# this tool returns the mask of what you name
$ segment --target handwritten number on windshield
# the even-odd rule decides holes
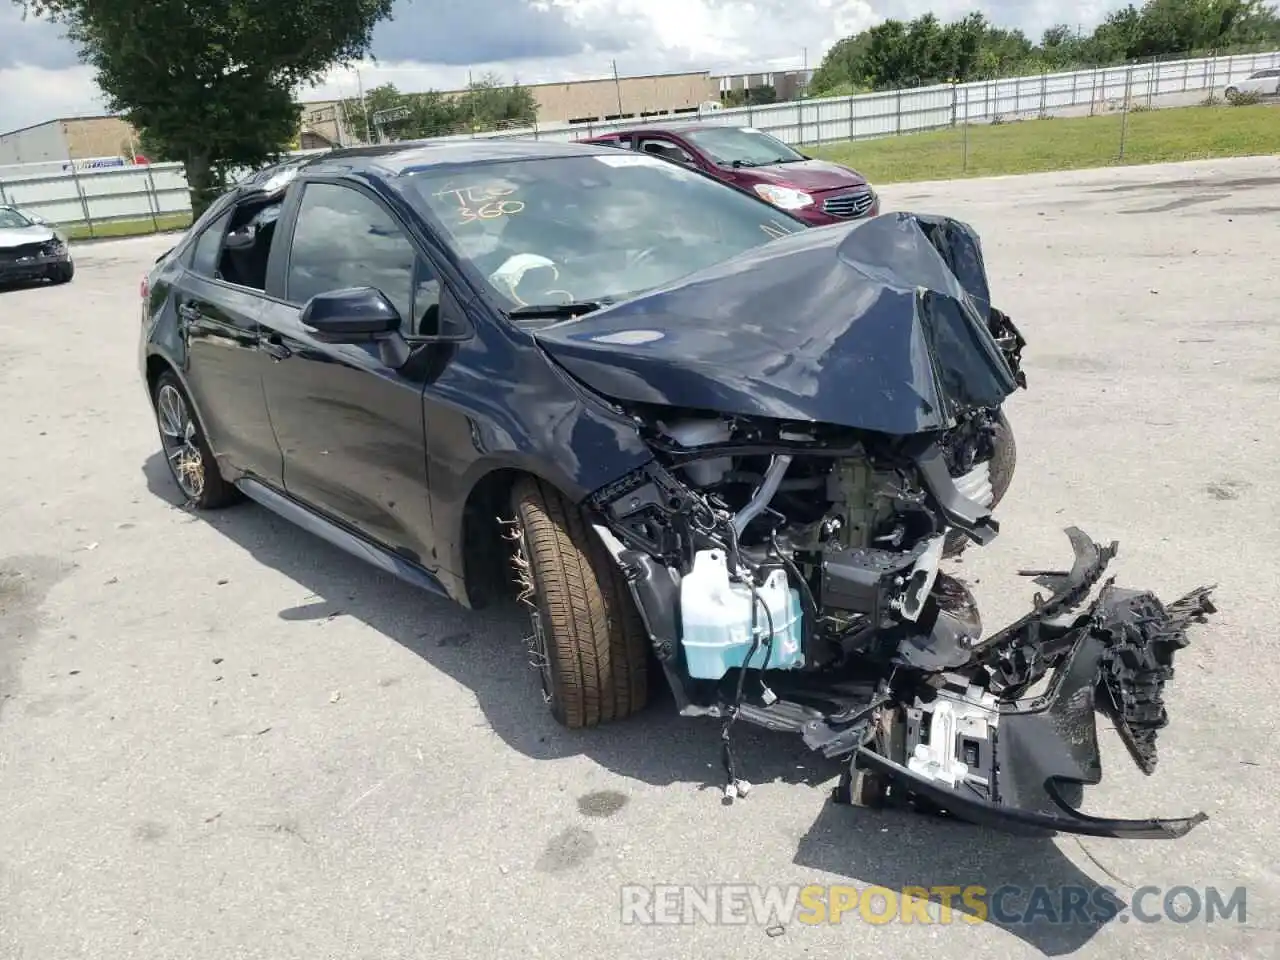
[[[453,196],[458,206],[459,225],[482,220],[491,220],[520,213],[525,207],[525,203],[519,200],[505,199],[515,192],[514,187],[497,184],[491,184],[439,191],[433,195],[442,198]]]

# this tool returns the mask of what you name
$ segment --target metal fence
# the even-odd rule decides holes
[[[793,145],[809,146],[1040,116],[1087,115],[1142,106],[1158,106],[1171,95],[1222,89],[1260,69],[1280,67],[1280,52],[1160,62],[907,89],[861,95],[707,111],[673,117],[580,124],[541,124],[537,127],[433,138],[430,143],[482,138],[526,138],[567,142],[621,128],[689,120],[755,127]],[[184,227],[190,213],[188,187],[181,164],[156,165],[0,179],[0,201],[22,205],[54,222],[70,226],[79,238]]]
[[[190,219],[190,194],[182,163],[159,164],[37,174],[0,180],[0,203],[19,206],[67,228],[78,239],[174,229],[184,226]]]

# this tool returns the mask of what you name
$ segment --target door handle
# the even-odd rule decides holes
[[[179,305],[177,311],[180,317],[189,322],[196,322],[200,320],[202,316],[200,309],[193,302],[187,302]]]
[[[292,350],[284,344],[283,339],[277,334],[273,334],[262,338],[260,341],[261,347],[274,361],[279,361],[287,358],[292,355]]]

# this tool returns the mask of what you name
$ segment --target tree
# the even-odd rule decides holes
[[[487,74],[481,79],[471,82],[468,87],[456,100],[458,115],[473,133],[511,127],[531,126],[537,121],[537,102],[530,90],[517,84],[504,85],[495,74]]]
[[[145,134],[158,153],[184,161],[195,215],[199,215],[224,186],[226,169],[238,166],[258,166],[280,153],[296,135],[300,110],[293,97],[296,87],[319,79],[330,67],[349,63],[367,54],[375,24],[391,15],[391,0],[148,0],[14,0],[27,11],[65,24],[85,63],[91,65],[109,106]]]
[[[367,90],[363,104],[358,98],[343,101],[341,108],[352,131],[363,139],[367,128],[376,140],[379,136],[386,140],[412,140],[452,134],[458,131],[460,121],[458,104],[435,91],[416,93],[402,93],[392,84],[388,83]],[[395,110],[401,115],[386,119],[385,114]],[[368,112],[368,124],[366,128],[366,108]]]
[[[1082,36],[1066,24],[1046,29],[1038,46],[1020,31],[1001,28],[989,23],[980,12],[943,25],[932,13],[910,21],[888,20],[858,34],[839,40],[825,55],[810,84],[810,96],[832,95],[864,87],[880,90],[1013,75],[1120,63],[1138,58],[1228,51],[1280,43],[1280,16],[1274,3],[1267,0],[1146,0],[1140,8],[1131,5],[1115,11],[1090,35]]]

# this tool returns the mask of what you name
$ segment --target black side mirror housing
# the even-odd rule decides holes
[[[313,296],[303,308],[300,320],[319,341],[338,344],[377,343],[382,362],[392,369],[399,369],[408,361],[411,349],[401,333],[402,319],[395,307],[380,290],[370,287],[357,287],[330,291]]]
[[[315,295],[304,305],[300,319],[302,324],[308,328],[321,340],[334,343],[358,343],[400,332],[402,319],[394,306],[382,292],[373,287],[357,287],[330,291]]]

